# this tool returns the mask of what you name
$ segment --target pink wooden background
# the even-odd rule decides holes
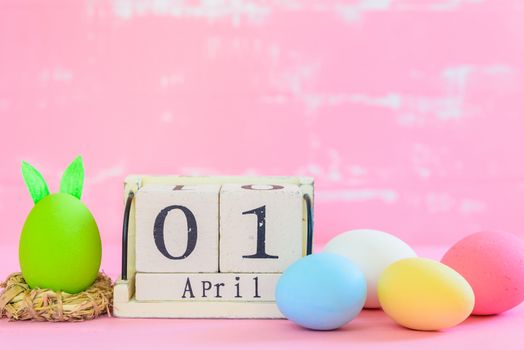
[[[20,174],[20,160],[29,161],[42,171],[55,191],[62,171],[77,154],[84,154],[87,174],[84,198],[96,217],[105,243],[116,244],[120,241],[123,178],[130,173],[172,174],[307,175],[316,177],[316,236],[320,244],[343,230],[365,227],[387,230],[414,244],[449,244],[465,234],[489,227],[524,235],[524,4],[521,0],[431,0],[285,1],[155,0],[76,1],[66,0],[2,0],[0,6],[0,211],[1,219],[0,244],[16,244],[25,218],[32,205]]]

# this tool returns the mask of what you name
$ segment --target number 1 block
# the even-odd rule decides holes
[[[302,194],[298,186],[289,184],[278,185],[224,184],[220,192],[220,272],[283,272],[290,264],[299,259],[302,255],[303,232],[302,227]]]

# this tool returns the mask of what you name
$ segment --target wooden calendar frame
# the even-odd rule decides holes
[[[135,279],[136,271],[135,248],[135,205],[134,194],[142,187],[148,184],[183,185],[226,184],[231,183],[270,184],[293,184],[298,186],[303,196],[303,209],[302,213],[303,237],[302,255],[304,256],[312,253],[313,232],[313,203],[314,181],[309,177],[278,177],[236,176],[203,177],[199,176],[130,176],[126,178],[124,187],[125,207],[122,241],[122,271],[114,286],[113,314],[118,317],[141,318],[284,318],[274,301],[246,301],[242,302],[230,301],[150,301],[144,302],[135,300]]]

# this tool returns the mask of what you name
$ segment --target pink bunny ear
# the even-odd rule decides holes
[[[67,193],[79,199],[81,198],[82,193],[83,189],[84,177],[84,168],[82,158],[83,157],[79,156],[73,160],[64,172],[60,184],[60,193]]]
[[[21,169],[23,178],[26,185],[35,204],[39,202],[43,198],[49,194],[49,190],[47,184],[44,179],[40,172],[27,162],[23,161]]]

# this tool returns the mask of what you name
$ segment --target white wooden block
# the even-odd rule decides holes
[[[136,193],[136,271],[141,272],[218,272],[218,235],[219,185],[178,186],[162,185],[145,185]]]
[[[232,301],[241,302],[264,301],[274,301],[276,284],[281,274],[231,273],[198,273],[194,274],[172,273],[136,273],[136,301],[166,301],[170,300],[191,301]]]
[[[290,184],[266,185],[254,185],[247,183],[243,184],[223,184],[220,194],[220,272],[282,272],[292,263],[303,255],[302,194],[298,186]]]

